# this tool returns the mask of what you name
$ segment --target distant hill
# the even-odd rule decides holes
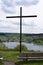
[[[43,45],[43,33],[41,34],[22,34],[22,42],[31,42],[29,43],[33,42],[38,43],[42,43]],[[0,33],[0,42],[19,42],[20,40],[20,34],[18,33]]]

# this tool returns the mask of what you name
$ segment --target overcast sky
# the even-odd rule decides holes
[[[25,33],[43,33],[43,0],[0,0],[0,32],[14,33],[19,33],[20,31],[20,19],[9,19],[5,17],[7,16],[11,16],[20,15],[20,7],[22,7],[22,15],[37,15],[37,17],[35,18],[23,18],[22,21],[22,32]]]

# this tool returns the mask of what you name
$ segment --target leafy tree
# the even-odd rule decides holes
[[[0,43],[0,49],[7,49],[6,45],[2,43]]]
[[[24,51],[28,50],[26,46],[25,45],[21,45],[22,52],[23,51]],[[20,45],[18,45],[13,49],[16,51],[20,51]]]

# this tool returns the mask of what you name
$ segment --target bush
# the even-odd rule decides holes
[[[28,48],[24,45],[21,45],[21,47],[22,51],[26,51],[27,49]],[[16,51],[20,51],[20,45],[18,45],[13,49]]]

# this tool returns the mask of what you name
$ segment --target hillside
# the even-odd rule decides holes
[[[34,42],[36,42],[34,43],[41,44],[39,43],[43,44],[43,34],[22,34],[22,42],[31,42],[29,43]],[[18,33],[0,33],[0,42],[19,42],[20,40],[20,34]]]

